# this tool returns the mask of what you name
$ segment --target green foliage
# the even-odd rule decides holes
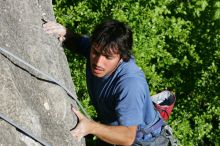
[[[77,32],[90,35],[94,26],[105,18],[113,18],[118,19],[127,23],[132,27],[134,34],[134,48],[133,52],[136,59],[137,63],[145,73],[152,95],[166,88],[173,90],[177,96],[177,102],[171,117],[169,124],[173,127],[174,133],[179,141],[179,145],[187,146],[206,145],[219,145],[220,143],[220,86],[220,76],[219,72],[220,60],[220,2],[217,0],[181,0],[177,1],[173,0],[139,0],[135,1],[129,0],[92,0],[54,0],[53,3],[57,21]],[[96,117],[95,111],[90,104],[89,98],[86,87],[85,74],[85,60],[79,56],[66,51],[76,89],[77,94],[92,117]]]

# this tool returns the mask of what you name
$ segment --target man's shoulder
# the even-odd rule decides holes
[[[133,89],[140,88],[141,90],[147,87],[148,86],[147,83],[145,76],[143,72],[135,63],[129,62],[123,62],[125,63],[121,64],[119,71],[118,69],[117,78],[117,84],[118,89],[122,89],[126,88],[129,89]]]
[[[145,79],[145,77],[144,73],[141,69],[140,66],[139,68],[132,57],[128,62],[122,62],[119,66],[117,72],[119,78],[122,79],[131,78],[130,80],[134,79],[134,80],[138,78]]]

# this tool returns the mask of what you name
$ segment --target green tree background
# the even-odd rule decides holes
[[[60,23],[70,28],[75,32],[90,35],[95,25],[104,19],[111,18],[117,19],[125,22],[132,27],[134,34],[134,55],[138,64],[145,73],[150,89],[152,95],[165,89],[169,89],[175,92],[177,99],[172,115],[168,122],[174,130],[174,134],[178,139],[180,146],[201,146],[205,145],[216,146],[220,145],[220,78],[220,1],[218,0],[125,0],[54,0],[53,3],[56,19]],[[84,58],[65,50],[78,96],[91,117],[96,118],[96,113],[90,103],[86,87],[85,74],[85,62]]]

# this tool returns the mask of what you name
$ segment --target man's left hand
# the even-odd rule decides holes
[[[72,136],[78,140],[76,141],[80,141],[82,137],[83,137],[91,133],[92,128],[93,130],[94,121],[91,120],[85,117],[81,112],[77,110],[72,107],[72,110],[78,118],[79,120],[78,124],[77,124],[76,128],[75,128],[72,130],[71,131]]]

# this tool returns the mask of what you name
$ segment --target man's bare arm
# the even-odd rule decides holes
[[[86,118],[83,114],[78,111],[74,109],[72,109],[79,119],[79,122],[76,128],[73,130],[71,132],[73,136],[74,137],[79,140],[81,140],[81,138],[89,134],[91,134],[95,135],[102,140],[111,144],[124,145],[132,145],[134,141],[136,136],[136,132],[137,126],[110,126],[102,124]]]
[[[127,146],[128,145],[132,145],[134,141],[136,134],[136,132],[137,126],[109,126],[101,124],[100,124],[96,122],[95,125],[95,127],[92,133],[101,139],[109,143],[114,144]]]

